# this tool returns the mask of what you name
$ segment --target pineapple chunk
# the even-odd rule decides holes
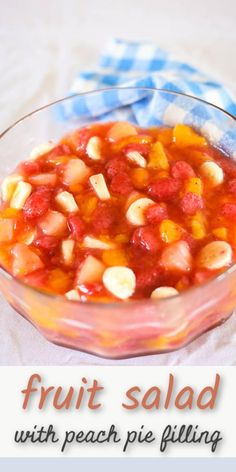
[[[138,165],[139,167],[144,168],[147,166],[147,162],[145,158],[137,151],[130,151],[127,153],[127,157],[129,161],[133,162],[133,163]]]
[[[89,283],[98,282],[102,280],[102,276],[105,269],[106,268],[104,264],[99,260],[93,256],[89,255],[85,260],[82,265],[79,269],[77,276],[76,283],[77,286],[82,284]]]
[[[27,199],[30,195],[32,190],[32,186],[28,183],[23,181],[19,181],[16,187],[12,197],[11,199],[10,206],[12,208],[18,209],[22,209]]]
[[[100,174],[92,175],[89,179],[89,180],[95,192],[100,200],[106,200],[110,199],[110,193],[107,186],[106,182],[102,173],[98,173]]]
[[[56,211],[49,211],[45,216],[40,219],[39,226],[45,235],[60,237],[63,236],[67,228],[67,220],[65,216],[61,213]]]
[[[88,177],[90,173],[89,169],[82,160],[77,158],[78,159],[72,159],[66,164],[65,169],[63,175],[63,181],[66,185],[71,186],[79,184],[85,181]]]
[[[51,142],[47,142],[39,145],[34,148],[33,149],[30,154],[29,157],[29,159],[33,160],[36,159],[41,156],[47,153],[53,149],[54,147],[55,149],[55,144],[54,144]]]
[[[218,238],[223,240],[227,240],[228,238],[228,229],[225,227],[219,227],[214,229],[212,230],[214,231],[212,231],[214,235]]]
[[[14,276],[24,276],[30,273],[40,269],[44,267],[44,265],[39,256],[30,249],[26,244],[22,243],[16,243],[12,250],[13,259],[12,270]]]
[[[1,190],[2,200],[5,202],[10,201],[18,183],[19,182],[23,180],[22,176],[18,174],[12,174],[4,178],[1,185]]]
[[[55,198],[56,203],[60,206],[63,211],[70,213],[74,213],[78,212],[79,209],[77,204],[72,194],[66,191],[61,191],[63,192],[58,193]]]
[[[183,232],[183,229],[177,224],[173,221],[168,219],[166,219],[161,222],[160,227],[160,235],[162,240],[166,243],[172,243],[180,240],[182,236]]]
[[[62,241],[62,243],[61,247],[63,260],[66,265],[70,265],[73,261],[75,242],[76,241],[69,239]]]
[[[201,196],[203,192],[203,186],[202,181],[201,179],[196,177],[191,177],[193,178],[189,178],[186,184],[186,188],[185,189],[186,193],[190,192],[193,193],[198,194],[196,195]]]
[[[0,218],[0,242],[8,242],[12,241],[14,233],[14,221],[15,220],[11,219]]]
[[[87,145],[86,150],[89,158],[96,161],[101,160],[102,156],[102,142],[101,138],[97,137],[98,136],[94,136],[90,138]]]
[[[157,141],[152,145],[151,150],[149,154],[149,158],[148,167],[154,168],[157,169],[167,171],[169,170],[169,164],[167,156],[165,152],[163,144],[161,142]]]

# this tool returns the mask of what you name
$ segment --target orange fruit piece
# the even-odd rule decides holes
[[[149,152],[148,167],[149,167],[161,170],[168,171],[169,169],[169,164],[168,160],[164,147],[162,143],[158,141],[156,141],[151,147],[150,154]]]
[[[128,262],[126,254],[124,250],[120,249],[110,249],[112,250],[107,250],[103,251],[102,258],[103,262],[108,266],[127,266],[128,264]]]

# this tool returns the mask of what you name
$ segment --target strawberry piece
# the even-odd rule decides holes
[[[148,192],[151,197],[156,198],[160,200],[169,201],[176,197],[177,196],[181,186],[179,181],[171,178],[165,178],[161,179],[158,179],[151,183],[148,188]]]
[[[146,213],[146,218],[148,223],[151,224],[155,225],[165,219],[168,219],[168,213],[167,208],[159,204],[155,204],[153,205],[148,207]]]
[[[184,195],[180,202],[180,207],[183,212],[184,213],[188,215],[193,215],[198,211],[203,209],[204,205],[203,199],[198,195],[194,193],[190,192],[189,192]]]
[[[58,246],[59,240],[54,236],[45,235],[38,238],[34,241],[34,245],[39,248],[42,249],[44,249],[48,251],[53,251]]]
[[[236,178],[236,164],[234,160],[229,158],[222,155],[223,156],[218,156],[215,158],[215,162],[221,167],[224,172],[225,173],[232,178]]]
[[[120,172],[115,175],[112,179],[110,190],[115,193],[118,193],[122,195],[126,195],[132,192],[134,188],[133,187],[132,181],[128,174],[124,172]]]
[[[22,243],[16,243],[12,250],[13,260],[12,271],[14,276],[23,276],[42,268],[44,265],[39,256],[32,251],[26,244]]]
[[[104,233],[109,232],[116,221],[116,216],[113,208],[109,207],[105,204],[98,204],[97,208],[94,211],[92,215],[93,220],[92,223],[94,230],[98,233]]]
[[[149,146],[148,144],[136,143],[131,143],[124,147],[122,151],[123,151],[125,155],[129,152],[133,152],[134,151],[138,152],[145,157],[148,155],[149,150]]]
[[[34,273],[27,274],[24,278],[24,282],[29,285],[33,286],[37,288],[45,289],[47,278],[48,275],[46,270],[44,269],[40,269],[33,272]]]
[[[177,161],[173,166],[171,170],[171,175],[172,173],[173,178],[178,179],[187,179],[193,177],[197,176],[196,175],[193,169],[187,162],[183,161]]]
[[[26,201],[26,202],[23,208],[23,213],[25,218],[28,219],[34,219],[42,216],[48,211],[50,207],[51,197],[51,192],[48,188],[41,186],[43,187],[40,187],[31,194]]]
[[[191,269],[192,263],[192,257],[190,251],[189,245],[184,241],[179,241],[172,244],[165,248],[162,254],[161,259],[161,263],[163,267],[168,271],[179,272],[187,272]]]
[[[199,239],[195,239],[190,233],[186,232],[185,232],[182,237],[182,240],[186,242],[188,245],[192,253],[195,253],[199,248],[201,244],[201,240]]]
[[[236,203],[226,203],[222,206],[221,210],[221,214],[226,218],[232,219],[235,220],[236,218]]]
[[[106,167],[106,171],[107,177],[111,179],[116,175],[125,171],[127,167],[127,165],[124,159],[122,158],[113,158],[107,163]]]
[[[236,196],[236,178],[231,180],[228,183],[228,189],[229,193],[230,193]]]
[[[136,271],[136,286],[138,290],[155,289],[158,285],[162,284],[163,274],[162,270],[160,268],[156,267],[149,267],[147,268],[143,268]]]
[[[71,232],[75,239],[79,239],[83,236],[85,229],[85,225],[80,216],[76,215],[70,215],[68,218],[68,225]]]
[[[69,146],[65,144],[61,144],[57,146],[56,146],[51,150],[44,155],[43,158],[48,160],[50,159],[54,159],[57,157],[65,155],[71,155],[72,153],[72,152]]]
[[[17,167],[17,171],[21,174],[27,177],[28,176],[35,174],[40,173],[40,166],[38,162],[29,160],[22,163]]]
[[[160,248],[160,244],[154,232],[151,227],[145,226],[147,227],[140,227],[135,229],[132,236],[131,241],[131,243],[138,247],[147,251],[154,252],[152,253],[157,252]]]

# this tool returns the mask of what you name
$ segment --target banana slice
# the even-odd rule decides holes
[[[12,208],[18,209],[22,209],[27,199],[30,195],[32,190],[32,186],[28,183],[23,181],[19,181],[16,187],[12,197],[11,199],[10,206]]]
[[[179,292],[174,288],[172,287],[166,286],[162,286],[164,287],[159,287],[154,290],[151,295],[151,298],[154,299],[159,299],[172,297],[178,295]]]
[[[90,138],[87,145],[86,150],[89,158],[96,161],[101,160],[102,156],[102,152],[101,154],[102,148],[102,142],[101,138],[97,137],[98,136],[94,136]]]
[[[81,299],[79,294],[77,290],[75,289],[73,289],[64,294],[68,300],[76,301],[80,301]]]
[[[55,144],[54,144],[51,142],[47,142],[39,145],[34,148],[33,149],[30,154],[29,157],[29,159],[34,160],[50,151],[54,148],[55,148]]]
[[[100,174],[92,175],[89,179],[89,180],[95,192],[100,200],[106,200],[110,199],[110,193],[107,186],[106,182],[102,173],[98,173]]]
[[[134,272],[129,268],[121,266],[114,266],[106,269],[103,274],[103,281],[104,285],[108,291],[118,298],[123,300],[129,298],[134,293],[136,284],[136,278]]]
[[[201,175],[208,181],[211,186],[216,186],[220,185],[223,181],[224,179],[224,175],[223,171],[220,166],[216,163],[211,161],[206,161],[208,162],[205,162],[201,165],[199,170]]]
[[[232,262],[232,249],[229,243],[222,241],[213,241],[205,246],[200,252],[197,259],[198,266],[210,270],[215,270],[220,269],[228,265]]]
[[[84,240],[83,241],[83,246],[88,248],[92,248],[104,250],[107,250],[115,248],[116,246],[114,243],[110,242],[106,242],[99,239],[95,238],[91,236],[85,236]]]
[[[55,198],[56,203],[58,204],[63,211],[70,213],[75,213],[79,211],[79,209],[77,204],[75,200],[73,195],[67,191],[63,191],[59,193],[58,193]]]
[[[82,265],[79,269],[76,282],[77,286],[81,284],[88,283],[98,282],[101,281],[103,273],[105,269],[105,265],[99,260],[93,256],[89,255],[85,260]]]
[[[1,190],[2,200],[5,202],[10,201],[18,183],[19,182],[23,180],[22,176],[18,174],[13,174],[4,178],[1,185]]]
[[[126,213],[126,217],[129,222],[130,223],[136,226],[144,225],[146,224],[145,211],[149,206],[154,204],[155,203],[153,200],[143,197],[145,198],[140,198],[134,201],[129,207]]]
[[[145,158],[137,151],[131,151],[127,153],[127,158],[132,162],[138,165],[139,167],[144,168],[147,166],[147,162]]]
[[[73,240],[68,239],[63,241],[61,247],[63,260],[66,265],[70,265],[73,261],[74,249],[75,245],[75,241]]]

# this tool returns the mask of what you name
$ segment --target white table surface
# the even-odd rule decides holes
[[[170,49],[225,83],[236,94],[236,63],[235,59],[236,43],[235,25],[236,11],[236,0],[172,0],[168,2],[161,0],[6,0],[0,0],[0,131],[24,114],[43,104],[66,95],[74,77],[80,70],[92,67],[96,62],[100,51],[111,38],[116,37],[133,40],[150,40],[164,48]],[[235,314],[222,326],[204,335],[187,347],[175,353],[118,361],[103,360],[96,357],[55,346],[46,341],[34,328],[13,311],[1,297],[0,302],[0,365],[131,365],[236,365],[236,318]]]

